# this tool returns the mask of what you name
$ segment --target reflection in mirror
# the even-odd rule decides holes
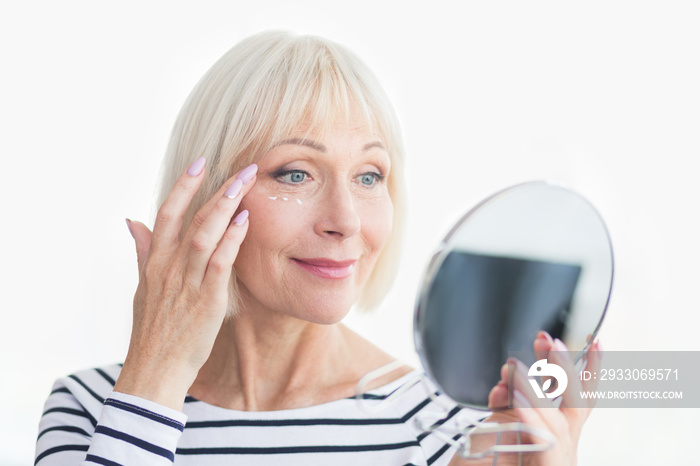
[[[532,345],[539,330],[543,330],[564,341],[571,351],[578,352],[577,361],[595,337],[602,321],[610,295],[613,271],[613,258],[608,232],[601,218],[592,205],[578,194],[556,185],[538,182],[519,185],[500,192],[484,201],[462,218],[447,236],[428,268],[417,304],[415,319],[415,336],[417,349],[428,375],[444,393],[463,405],[483,409],[487,408],[489,391],[500,381],[500,370],[510,351],[527,352],[532,358],[522,361],[528,366],[536,361]]]

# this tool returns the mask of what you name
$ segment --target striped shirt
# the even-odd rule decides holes
[[[81,372],[57,380],[46,403],[39,427],[35,464],[40,466],[63,465],[253,465],[276,464],[307,466],[317,464],[348,465],[446,465],[456,451],[438,435],[426,432],[421,426],[435,426],[455,440],[461,435],[453,428],[459,417],[463,423],[465,415],[475,419],[483,418],[485,413],[461,408],[440,393],[425,378],[392,400],[384,401],[381,407],[375,406],[401,386],[418,376],[420,372],[415,371],[387,385],[365,394],[363,400],[343,399],[305,408],[261,412],[237,411],[214,406],[187,396],[182,413],[141,398],[112,391],[122,366],[115,365]]]

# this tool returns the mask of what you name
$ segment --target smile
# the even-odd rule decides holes
[[[319,258],[317,259],[292,259],[294,263],[295,263],[305,270],[319,277],[329,279],[343,279],[352,275],[356,261],[357,260],[335,261],[329,259]]]

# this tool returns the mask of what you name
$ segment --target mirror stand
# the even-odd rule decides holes
[[[458,447],[458,454],[465,459],[480,459],[490,455],[494,455],[494,465],[496,461],[499,453],[530,453],[546,451],[552,448],[556,441],[553,435],[549,431],[530,426],[521,422],[503,423],[477,421],[475,426],[468,431],[463,433],[460,444]],[[472,441],[471,439],[473,435],[493,434],[497,434],[496,440],[496,444],[481,452],[471,452]],[[540,443],[525,444],[521,443],[520,433],[524,433],[538,438],[544,442]],[[500,444],[501,436],[504,433],[516,433],[516,444]],[[521,460],[520,454],[518,459]]]
[[[521,422],[512,422],[504,423],[484,421],[485,417],[481,416],[474,417],[477,412],[465,408],[458,416],[455,428],[446,428],[445,423],[453,406],[445,405],[428,383],[426,374],[419,374],[406,381],[384,398],[380,400],[365,395],[367,386],[373,381],[403,366],[403,362],[398,360],[365,374],[356,385],[356,398],[362,410],[373,413],[385,408],[400,395],[417,384],[422,384],[428,397],[442,408],[443,412],[423,413],[416,417],[416,425],[421,431],[435,436],[456,449],[460,457],[467,459],[481,459],[493,454],[495,466],[500,453],[518,453],[518,464],[521,464],[522,458],[520,454],[547,451],[555,445],[556,439],[552,433],[544,429],[533,427]],[[483,451],[472,451],[472,436],[496,434],[496,443]],[[501,444],[502,433],[516,433],[516,444]],[[542,443],[521,444],[521,432],[540,439]],[[487,410],[480,413],[486,416]]]

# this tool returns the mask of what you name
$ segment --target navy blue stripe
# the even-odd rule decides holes
[[[79,410],[70,408],[60,407],[52,408],[45,411],[42,415],[42,417],[48,414],[55,412],[59,412],[78,416],[86,418],[94,426],[98,425],[96,419],[90,415],[87,411],[83,410]]]
[[[394,392],[386,395],[380,395],[368,393],[365,393],[360,396],[361,399],[377,400],[381,400],[385,399]],[[201,401],[190,395],[186,395],[185,399],[185,403],[199,402]],[[353,400],[357,398],[356,396],[346,397],[347,400]]]
[[[184,431],[184,425],[177,421],[159,414],[134,405],[111,398],[110,398],[105,401],[105,406],[110,406],[129,412],[133,413],[157,422],[167,426],[172,427],[180,431]]]
[[[362,452],[375,451],[394,450],[412,447],[419,447],[418,441],[410,441],[401,443],[389,444],[363,445],[294,446],[284,447],[231,447],[209,448],[178,448],[176,453],[180,455],[215,455],[240,454],[257,455],[280,454],[319,453]]]
[[[89,447],[88,445],[60,445],[62,446],[53,447],[46,450],[37,456],[34,463],[35,466],[37,465],[37,463],[49,455],[65,451],[87,451]]]
[[[86,457],[86,461],[107,466],[123,466],[122,464],[94,455],[88,454]]]
[[[449,420],[462,410],[461,406],[457,406],[451,410],[445,417],[435,422],[431,427],[434,429],[440,426]],[[419,442],[421,441],[431,433],[429,431],[421,434],[417,438]],[[468,428],[473,427],[473,424],[466,427]]]
[[[274,427],[297,426],[336,425],[372,425],[401,424],[403,420],[396,418],[364,419],[344,419],[322,418],[314,419],[293,419],[271,420],[232,420],[210,421],[201,421],[187,422],[186,427],[191,428],[226,427]]]
[[[114,386],[116,383],[114,379],[110,376],[103,370],[99,368],[96,368],[95,371],[107,381],[110,385]]]
[[[451,446],[452,445],[446,444],[442,447],[434,454],[427,460],[427,465],[431,465],[432,464],[440,458]],[[455,441],[457,441],[462,435],[463,434],[458,434],[451,438]]]
[[[385,399],[390,395],[380,395],[368,393],[365,393],[360,396],[361,399],[374,400],[381,400]],[[355,397],[350,397],[347,399],[357,399],[356,395]]]
[[[95,392],[86,384],[76,376],[74,375],[70,375],[69,377],[77,382],[94,398],[102,404],[106,401]]]
[[[61,387],[54,390],[49,394],[52,395],[53,395],[57,393],[66,393],[70,394],[70,390],[68,388],[64,387]]]
[[[208,421],[199,421],[187,422],[186,427],[191,428],[232,427],[275,427],[298,426],[337,425],[392,425],[404,423],[431,402],[431,398],[427,398],[420,403],[401,418],[352,419],[325,418],[299,419],[261,420],[230,420]]]
[[[174,462],[174,455],[171,451],[122,432],[103,426],[98,426],[95,431],[95,433],[104,435],[121,440],[149,452],[168,459],[172,462]]]
[[[56,427],[51,427],[44,430],[39,433],[37,437],[37,440],[47,433],[53,431],[60,431],[77,433],[87,437],[91,437],[88,433],[82,429],[78,427],[72,426],[54,426]]]
[[[432,401],[431,398],[426,398],[425,400],[420,403],[401,418],[401,422],[403,423],[407,421]],[[437,393],[434,394],[437,396]]]

